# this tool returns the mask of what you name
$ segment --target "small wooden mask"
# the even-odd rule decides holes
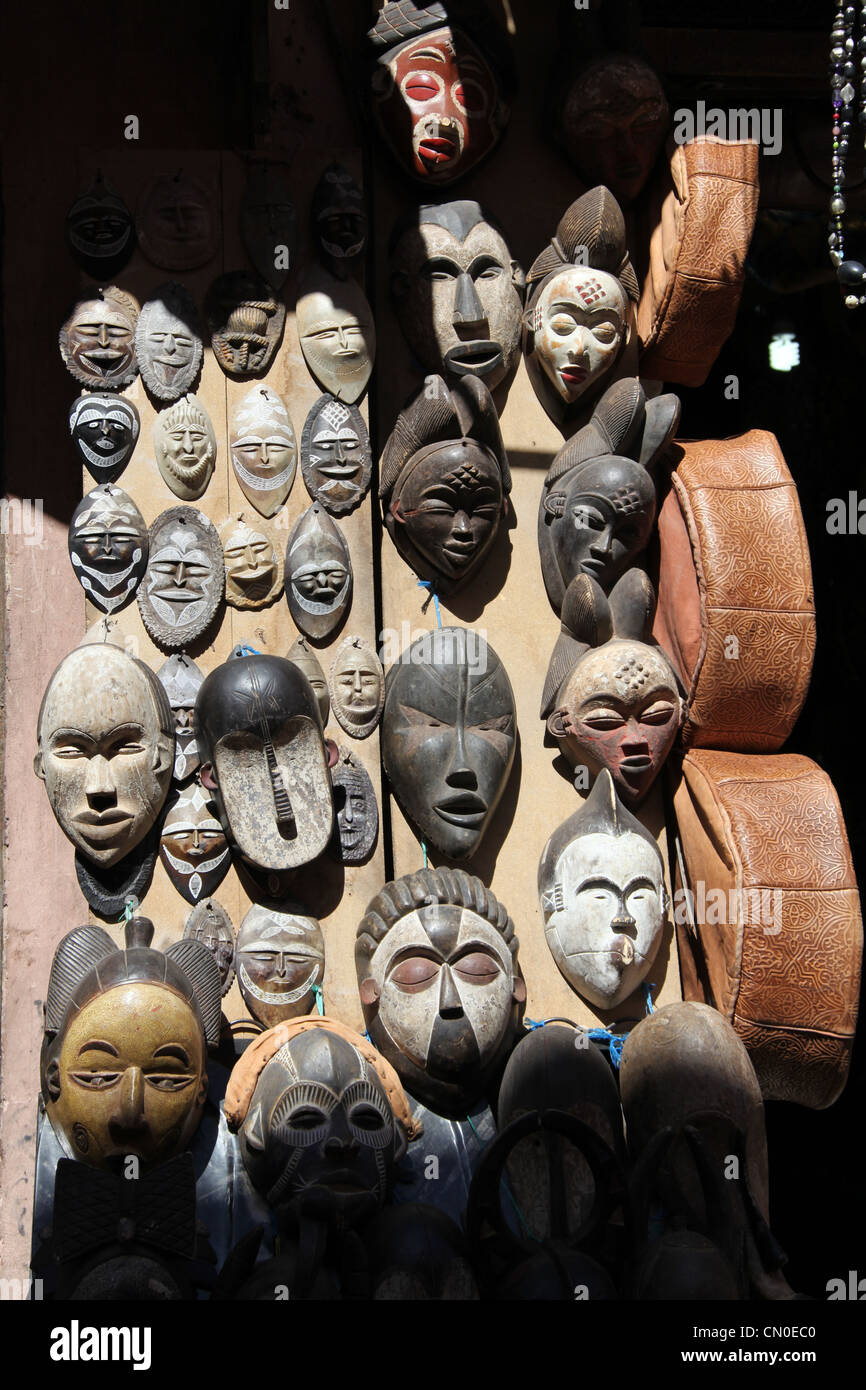
[[[75,199],[66,216],[66,242],[74,258],[87,274],[102,282],[115,274],[128,262],[135,245],[135,231],[132,215],[121,197],[98,170],[96,176],[89,187]]]
[[[217,530],[203,513],[192,507],[180,506],[169,509],[158,516],[150,528],[150,554],[147,572],[138,592],[138,604],[144,626],[155,642],[168,649],[185,647],[202,635],[213,621],[223,596],[224,582],[224,557]]]
[[[224,273],[213,283],[207,293],[205,307],[214,355],[227,376],[242,380],[266,374],[272,363],[283,334],[286,308],[264,280],[246,271]]]
[[[166,691],[173,714],[175,727],[175,757],[173,774],[175,781],[182,783],[198,769],[200,761],[195,720],[195,703],[198,691],[204,679],[204,674],[193,660],[184,654],[176,653],[165,662],[157,673],[157,677]]]
[[[139,246],[148,260],[161,268],[176,271],[191,270],[204,265],[215,257],[219,242],[219,221],[210,192],[201,182],[181,172],[158,175],[145,187],[138,204],[136,219]]]
[[[195,395],[187,395],[156,415],[152,431],[153,448],[161,477],[174,494],[185,501],[196,501],[206,491],[214,472],[217,454],[217,441],[211,419]]]
[[[114,483],[132,456],[140,431],[140,419],[135,405],[123,397],[101,393],[91,393],[78,396],[70,409],[69,427],[73,445],[80,459],[98,483]]]
[[[287,171],[278,164],[256,163],[251,168],[240,211],[240,229],[244,248],[255,270],[273,290],[279,291],[294,263],[297,240],[297,218]]]
[[[285,564],[285,591],[291,615],[302,632],[314,639],[324,638],[339,625],[350,607],[352,591],[352,571],[348,545],[335,523],[317,501],[300,516],[289,536]]]
[[[296,323],[301,349],[309,371],[321,387],[345,403],[355,403],[364,394],[371,374],[375,355],[376,337],[371,309],[360,287],[353,280],[340,281],[322,271],[307,274],[296,307]]]
[[[260,523],[249,525],[241,517],[230,521],[223,526],[226,585],[225,591],[227,604],[236,609],[259,609],[273,603],[283,590],[283,562],[273,538]]]
[[[86,494],[73,513],[68,535],[69,555],[76,577],[90,600],[105,613],[112,613],[124,606],[136,591],[146,570],[148,558],[148,535],[145,520],[128,494],[111,484],[105,483]]]
[[[330,710],[330,703],[327,680],[318,659],[305,638],[299,637],[292,646],[287,655],[287,659],[299,669],[310,684],[314,692],[321,717],[322,729],[327,726]]]
[[[234,958],[235,934],[231,920],[225,908],[216,899],[208,898],[196,904],[186,921],[184,929],[184,938],[199,941],[209,950],[216,962],[220,975],[222,996],[227,995],[235,976]]]
[[[313,236],[318,248],[320,258],[326,269],[338,279],[344,279],[354,272],[366,245],[367,235],[367,218],[361,189],[352,176],[343,166],[333,162],[324,170],[313,194],[311,213]]]
[[[373,784],[364,766],[350,750],[340,747],[337,762],[331,771],[336,825],[331,850],[335,857],[344,864],[359,864],[367,861],[375,844],[378,832],[378,808]]]
[[[183,286],[174,281],[156,288],[142,307],[135,333],[136,354],[142,379],[149,393],[161,401],[174,401],[192,389],[201,368],[203,348],[197,310],[190,294]]]
[[[364,639],[350,636],[343,639],[338,649],[331,669],[330,688],[331,706],[342,728],[354,738],[361,739],[368,737],[378,724],[384,701],[384,674],[378,656]]]
[[[215,893],[231,865],[230,852],[225,833],[206,792],[196,782],[178,789],[168,807],[161,830],[160,857],[168,876],[179,893],[193,905]]]
[[[256,384],[241,400],[232,413],[229,426],[229,439],[234,475],[244,495],[261,514],[267,517],[273,516],[288,498],[295,477],[297,462],[297,449],[294,431],[286,406],[280,397],[268,387]]]
[[[93,291],[93,295],[79,300],[60,331],[59,345],[61,356],[68,370],[80,382],[91,389],[116,390],[132,383],[138,371],[135,349],[135,333],[139,312],[139,302],[129,293],[113,286]]]
[[[325,970],[325,943],[318,921],[306,914],[302,908],[285,905],[281,908],[255,904],[246,915],[238,933],[236,949],[236,967],[241,994],[252,1016],[267,1028],[289,1019],[314,1012],[316,1008],[315,986],[321,988]]]
[[[372,469],[372,458],[369,438],[363,418],[356,407],[344,404],[329,394],[325,394],[315,403],[306,419],[302,435],[301,453],[303,477],[310,496],[335,516],[350,512],[360,503],[369,488]]]

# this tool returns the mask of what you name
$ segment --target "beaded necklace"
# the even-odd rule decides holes
[[[857,93],[855,85],[856,71],[854,60],[855,46],[859,53],[862,78],[859,118],[860,124],[866,126],[866,0],[861,0],[859,35],[855,43],[856,6],[837,0],[837,8],[831,33],[831,82],[833,106],[832,149],[832,190],[829,244],[831,261],[835,267],[846,307],[853,309],[866,304],[866,267],[861,262],[845,258],[843,218],[847,206],[843,188],[854,104]]]

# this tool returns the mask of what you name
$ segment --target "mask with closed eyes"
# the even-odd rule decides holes
[[[341,532],[317,501],[300,516],[289,536],[285,562],[285,591],[290,612],[298,628],[310,638],[323,639],[339,625],[349,608],[351,602],[353,578],[348,546]]]
[[[136,407],[123,397],[95,392],[79,396],[72,405],[69,416],[69,427],[73,445],[80,459],[98,483],[114,483],[131,458],[140,433],[140,420]]]
[[[161,513],[152,524],[150,531],[150,554],[147,572],[138,592],[138,604],[144,626],[157,644],[170,649],[185,647],[203,634],[214,619],[224,592],[224,556],[216,528],[202,512],[192,507],[178,506]]]
[[[273,516],[288,498],[295,478],[297,459],[296,441],[291,420],[283,400],[268,387],[259,384],[253,387],[240,401],[230,417],[229,440],[234,476],[243,494],[263,516]]]
[[[340,281],[320,271],[305,280],[296,308],[296,324],[302,352],[310,373],[322,388],[344,403],[354,404],[364,394],[372,371],[376,344],[375,328],[371,309],[360,287],[352,280]]]
[[[180,789],[169,806],[161,831],[160,858],[168,875],[178,892],[193,905],[215,892],[231,865],[230,852],[224,831],[205,792],[196,782],[187,787]]]
[[[93,389],[119,390],[133,381],[138,372],[135,348],[135,332],[139,314],[139,302],[130,294],[114,286],[95,291],[93,297],[79,300],[60,331],[59,346],[64,363],[76,380]]]
[[[238,982],[242,996],[252,1016],[267,1028],[292,1018],[314,1012],[316,1008],[315,987],[321,988],[325,969],[325,944],[319,923],[300,908],[289,909],[287,904],[280,908],[255,904],[246,915],[238,933],[236,951]]]
[[[181,284],[171,282],[156,288],[143,306],[136,329],[135,343],[141,376],[149,392],[161,401],[173,401],[190,391],[201,368],[203,348],[197,310],[191,295]]]
[[[87,493],[75,510],[69,527],[68,544],[70,558],[76,577],[90,600],[104,613],[110,614],[123,607],[133,596],[146,570],[149,546],[147,529],[143,518],[131,498],[121,489],[106,483]]]

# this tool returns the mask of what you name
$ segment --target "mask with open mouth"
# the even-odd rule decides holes
[[[198,691],[204,679],[204,674],[193,660],[184,654],[176,653],[165,662],[157,673],[157,678],[163,686],[168,696],[175,723],[175,756],[173,776],[176,782],[182,783],[198,769],[200,762],[195,721],[195,703]]]
[[[183,286],[174,281],[156,288],[142,307],[135,333],[136,352],[142,379],[148,391],[160,401],[173,401],[186,394],[194,384],[201,367],[203,347],[197,310],[191,295]]]
[[[335,829],[330,852],[343,864],[359,864],[367,861],[375,844],[378,832],[378,809],[374,788],[368,773],[354,753],[341,747],[336,764],[331,770],[335,815]]]
[[[516,726],[514,699],[510,681],[497,655],[479,633],[459,627],[447,627],[426,633],[411,644],[388,672],[382,724],[382,753],[384,766],[399,802],[426,842],[451,859],[466,859],[475,852],[492,818],[510,774],[515,752]]]
[[[121,197],[98,170],[96,176],[89,188],[79,195],[70,207],[66,217],[66,243],[77,263],[96,280],[103,281],[113,275],[127,263],[135,246],[135,233],[132,215]]]
[[[236,951],[237,974],[241,994],[253,1018],[268,1028],[289,1019],[314,1012],[316,1007],[315,987],[321,988],[325,969],[325,943],[318,921],[306,914],[302,908],[284,904],[280,907],[255,904],[246,915],[238,933]]]
[[[297,460],[296,440],[291,420],[283,400],[267,386],[255,385],[240,401],[231,415],[229,427],[229,441],[234,475],[243,494],[261,514],[267,517],[273,516],[288,498],[295,477]]]
[[[333,803],[326,754],[315,695],[302,673],[289,661],[273,656],[254,655],[234,658],[214,669],[202,685],[196,705],[203,784],[212,791],[223,827],[242,857],[255,867],[274,872],[296,868],[318,857],[327,847],[333,828]]]
[[[468,33],[463,15],[460,26],[451,23],[445,3],[418,7],[402,0],[384,5],[368,38],[377,60],[372,81],[376,119],[386,143],[403,170],[419,181],[439,185],[449,184],[464,176],[491,152],[499,140],[510,113],[503,94],[504,63],[494,67],[489,56],[500,49],[498,32],[486,12],[477,21],[478,43]]]
[[[376,347],[375,325],[369,303],[360,287],[352,280],[341,281],[320,270],[305,276],[296,308],[296,325],[302,352],[310,373],[322,388],[344,403],[356,403],[364,394],[372,371]]]
[[[214,473],[217,451],[216,436],[209,416],[195,395],[187,395],[168,408],[159,412],[154,422],[152,436],[154,452],[161,477],[174,494],[185,501],[196,501],[206,490]]]
[[[289,609],[296,624],[309,638],[318,639],[325,637],[341,622],[351,603],[353,577],[348,545],[334,522],[317,501],[301,515],[289,536],[285,564],[285,588]]]
[[[252,166],[240,211],[240,228],[244,248],[254,268],[275,291],[280,289],[294,263],[297,240],[297,217],[287,171],[281,165],[264,162]]]
[[[193,905],[215,892],[231,865],[230,852],[224,831],[205,792],[196,782],[187,787],[179,789],[168,808],[162,828],[159,855],[168,876],[179,893]]]
[[[261,526],[251,527],[242,520],[231,520],[226,528],[228,532],[224,545],[226,578],[226,603],[237,609],[258,609],[273,603],[281,592],[283,583],[283,562],[272,539]]]
[[[76,577],[90,600],[105,613],[110,614],[123,607],[133,596],[145,572],[148,560],[148,534],[144,519],[132,499],[121,489],[106,483],[88,492],[75,509],[69,526],[68,545],[70,558]]]
[[[161,513],[152,524],[150,531],[150,556],[145,578],[139,589],[137,599],[144,626],[156,643],[169,649],[185,647],[202,635],[213,621],[223,596],[224,582],[224,556],[216,528],[203,513],[192,507],[178,506]]]
[[[491,392],[512,373],[519,358],[525,278],[517,261],[511,255],[500,228],[476,201],[456,201],[419,207],[399,222],[392,236],[389,261],[391,298],[406,341],[426,371],[440,373],[453,380],[466,375],[479,376]]]
[[[70,409],[69,427],[73,445],[80,459],[98,483],[115,482],[131,458],[140,433],[140,419],[135,405],[123,397],[99,393],[91,393],[78,396]]]
[[[311,209],[313,236],[319,247],[319,253],[325,267],[340,280],[353,273],[366,245],[367,235],[367,218],[361,189],[350,173],[341,165],[333,162],[324,170],[313,194]]]
[[[312,407],[304,426],[301,445],[302,471],[309,495],[336,516],[348,513],[360,503],[369,488],[372,470],[371,447],[365,423],[357,407],[346,405],[326,393]]]
[[[210,287],[205,298],[205,312],[210,332],[213,353],[221,368],[228,376],[241,380],[264,375],[272,364],[283,334],[286,309],[267,282],[247,271],[223,273]]]
[[[60,330],[59,345],[61,356],[69,372],[79,381],[90,388],[118,390],[132,382],[138,372],[135,348],[135,332],[139,314],[139,302],[129,293],[113,286],[95,291],[91,297],[79,300]]]
[[[204,265],[215,257],[219,241],[219,224],[210,190],[181,170],[174,174],[161,174],[152,179],[143,191],[136,211],[136,224],[140,248],[149,261],[162,268],[175,271],[190,270]]]

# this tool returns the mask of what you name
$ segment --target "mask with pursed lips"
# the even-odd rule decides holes
[[[335,857],[344,864],[357,864],[365,862],[370,856],[378,834],[378,808],[373,784],[364,766],[350,750],[341,747],[337,761],[331,772],[334,799],[335,827],[331,850]]]

